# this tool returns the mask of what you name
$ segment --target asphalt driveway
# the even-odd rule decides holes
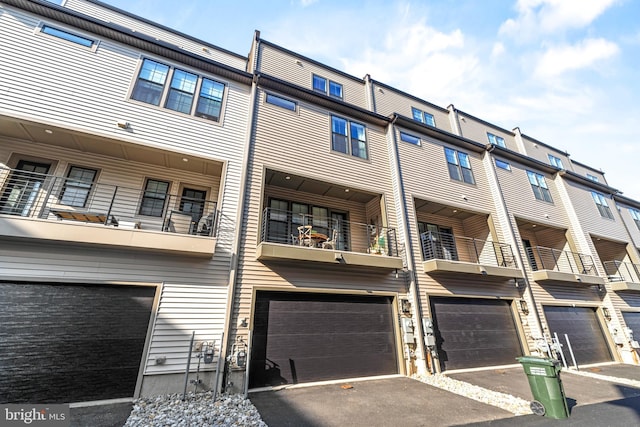
[[[264,421],[271,427],[286,427],[377,426],[446,426],[501,419],[514,416],[510,412],[445,391],[406,377],[393,378],[364,381],[250,393],[249,398],[260,413]]]

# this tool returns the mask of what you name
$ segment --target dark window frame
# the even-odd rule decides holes
[[[487,136],[489,141],[492,145],[495,145],[504,148],[506,148],[506,143],[504,138],[498,135],[492,134],[494,133],[487,132]]]
[[[445,153],[445,157],[447,164],[450,178],[457,181],[472,185],[475,185],[475,180],[471,166],[469,154],[446,147],[444,147]]]
[[[435,118],[432,114],[414,107],[410,107],[412,108],[412,117],[414,120],[430,126],[435,127]]]
[[[419,146],[421,146],[421,138],[417,137],[417,136],[400,131],[400,140],[407,143]]]
[[[369,160],[369,153],[366,127],[360,123],[349,120],[339,116],[331,115],[331,150],[365,160]],[[362,134],[365,139],[359,139],[358,136],[354,136],[354,129],[362,129]],[[341,131],[343,127],[338,130],[334,124],[339,121],[339,122],[344,123],[344,132]],[[364,152],[364,156],[355,153],[360,153]]]
[[[544,175],[534,172],[530,171],[526,171],[528,179],[535,197],[537,200],[544,201],[549,203],[553,203],[550,191],[546,183]]]
[[[59,198],[60,203],[65,205],[74,207],[85,208],[95,184],[96,179],[98,175],[98,170],[81,166],[71,165],[68,170],[67,175],[60,193]],[[75,179],[70,176],[74,170],[93,172],[93,176],[90,182],[82,179]],[[78,194],[82,194],[84,192],[81,203],[76,202]],[[65,200],[65,198],[69,193],[67,192],[71,192],[75,193],[71,196],[71,200]]]
[[[43,23],[39,28],[40,33],[66,41],[83,47],[93,51],[97,47],[98,41],[94,39],[88,37],[82,36],[73,32],[51,25]]]
[[[609,219],[614,220],[613,214],[606,200],[605,196],[601,193],[595,191],[591,191],[592,197],[601,216],[601,217]]]
[[[163,217],[166,209],[170,194],[171,182],[152,178],[146,178],[138,213],[140,215],[155,217]],[[165,193],[149,189],[149,183],[166,184],[167,187]],[[161,201],[160,211],[157,210],[157,201]],[[145,206],[150,203],[151,206]]]
[[[512,171],[510,164],[511,163],[495,158],[495,164],[498,168],[509,171]]]
[[[266,93],[265,100],[266,103],[280,107],[294,112],[297,111],[297,102],[291,100],[271,93]]]

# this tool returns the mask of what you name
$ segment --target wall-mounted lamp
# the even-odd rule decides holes
[[[297,65],[302,66],[303,64],[301,60],[297,59],[296,58],[295,62]]]
[[[528,315],[529,313],[529,309],[526,300],[521,299],[519,302],[520,308],[523,314]]]
[[[340,253],[335,253],[334,255],[334,259],[339,262],[344,262],[344,259],[342,254]]]
[[[603,316],[604,316],[607,321],[610,321],[612,317],[611,318],[611,314],[608,308],[606,307],[602,307]]]
[[[130,123],[126,121],[117,121],[116,124],[117,127],[123,129],[129,129],[130,127]]]
[[[247,318],[243,318],[240,323],[239,326],[242,327],[247,327],[248,325],[248,320]]]

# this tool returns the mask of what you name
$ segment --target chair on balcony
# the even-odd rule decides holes
[[[294,245],[300,245],[300,241],[299,237],[293,234],[290,235],[291,239],[291,244]]]
[[[191,213],[181,212],[183,211],[171,211],[169,215],[165,229],[170,232],[182,234],[189,234],[191,230],[192,222],[192,217]]]
[[[332,232],[331,239],[322,242],[322,248],[325,249],[331,249],[335,250],[337,246],[338,232],[335,228]]]
[[[210,214],[202,217],[199,221],[197,227],[197,234],[204,236],[212,236],[214,218],[214,214],[210,212]]]
[[[298,237],[300,246],[301,245],[311,246],[313,245],[312,236],[311,237],[312,231],[312,226],[310,225],[304,225],[298,227],[299,236]]]

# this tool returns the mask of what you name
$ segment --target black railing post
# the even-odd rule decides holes
[[[105,220],[104,225],[108,225],[114,201],[115,201],[116,194],[118,190],[118,186],[115,186],[114,191],[109,207]]]

